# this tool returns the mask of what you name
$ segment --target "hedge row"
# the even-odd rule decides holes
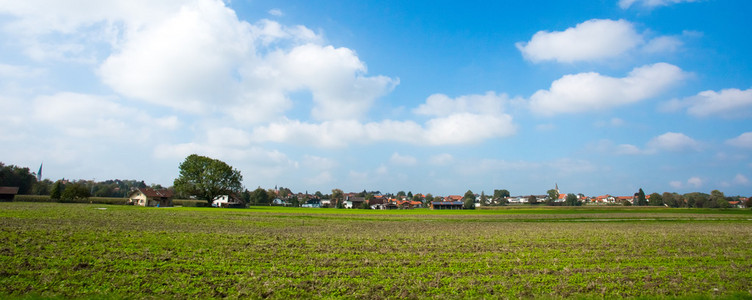
[[[91,197],[83,199],[71,200],[57,200],[51,199],[49,195],[16,195],[13,201],[18,202],[50,202],[73,203],[84,203],[105,204],[124,205],[128,200],[128,198],[97,197]]]

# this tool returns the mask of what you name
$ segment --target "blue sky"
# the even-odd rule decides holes
[[[169,1],[79,1],[74,5],[53,1],[0,1],[0,104],[5,112],[0,126],[1,162],[35,168],[44,161],[44,177],[52,179],[138,179],[170,186],[178,172],[178,164],[192,152],[223,160],[241,171],[247,188],[284,186],[296,191],[406,191],[444,195],[507,189],[514,195],[543,194],[557,183],[564,193],[630,195],[642,187],[647,192],[680,192],[722,190],[728,195],[752,195],[752,78],[750,2],[706,0],[503,1],[499,3],[442,1],[260,1],[173,0]]]

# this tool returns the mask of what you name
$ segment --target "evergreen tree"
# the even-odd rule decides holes
[[[648,204],[646,198],[644,191],[640,188],[637,194],[636,205],[639,206],[644,206]]]

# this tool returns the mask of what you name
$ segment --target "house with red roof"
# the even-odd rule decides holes
[[[137,188],[130,193],[128,197],[129,199],[127,204],[132,205],[136,205],[148,207],[172,207],[173,205],[172,201],[173,193],[171,190],[165,189]]]

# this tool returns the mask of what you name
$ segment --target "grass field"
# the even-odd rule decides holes
[[[52,297],[75,298],[204,298],[217,297],[246,298],[522,298],[681,297],[752,297],[752,210],[714,210],[646,208],[527,208],[462,211],[383,211],[282,208],[220,209],[214,208],[147,208],[115,205],[0,202],[0,298]]]

